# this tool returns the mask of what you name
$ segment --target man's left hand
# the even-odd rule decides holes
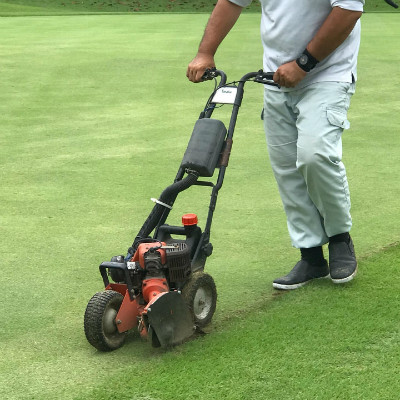
[[[276,71],[273,77],[274,82],[278,84],[283,87],[292,88],[296,86],[306,75],[307,73],[303,70],[297,65],[296,61],[292,61],[287,63],[280,66]]]

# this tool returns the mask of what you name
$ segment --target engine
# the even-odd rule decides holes
[[[157,242],[142,243],[138,246],[137,250],[131,260],[127,262],[127,265],[133,286],[137,290],[141,291],[142,283],[145,279],[158,278],[166,278],[170,289],[179,288],[191,277],[191,269],[190,248],[184,241],[169,243],[168,245],[164,242]],[[123,274],[117,273],[111,270],[113,280],[117,282],[123,282]]]

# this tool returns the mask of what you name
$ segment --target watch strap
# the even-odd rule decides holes
[[[306,48],[302,53],[296,60],[297,65],[306,72],[310,72],[319,62]]]

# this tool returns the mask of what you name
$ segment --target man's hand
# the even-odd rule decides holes
[[[190,63],[188,66],[186,75],[191,82],[197,83],[202,81],[202,77],[206,69],[210,69],[215,67],[214,57],[211,55],[203,53],[198,53],[194,59]]]
[[[314,37],[307,46],[307,49],[314,57],[320,61],[324,59],[343,43],[353,29],[358,20],[362,16],[362,12],[346,10],[339,7],[333,7],[331,12]],[[294,87],[307,75],[297,64],[295,60],[280,66],[274,74],[274,81],[281,86],[290,88]]]
[[[292,88],[296,86],[302,79],[304,79],[307,73],[303,70],[297,65],[296,61],[291,61],[291,62],[281,65],[276,71],[273,77],[274,82],[278,84],[283,87]]]

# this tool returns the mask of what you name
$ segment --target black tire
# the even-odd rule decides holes
[[[210,323],[216,309],[217,295],[216,287],[213,278],[208,274],[201,272],[194,272],[182,291],[183,298],[188,306],[194,320],[195,325],[199,328],[203,328]]]
[[[118,332],[115,322],[115,318],[122,303],[123,299],[122,294],[112,290],[104,290],[106,291],[96,293],[89,302],[86,309],[84,319],[84,328],[86,337],[89,343],[97,349],[101,351],[112,351],[122,346],[127,334]]]

